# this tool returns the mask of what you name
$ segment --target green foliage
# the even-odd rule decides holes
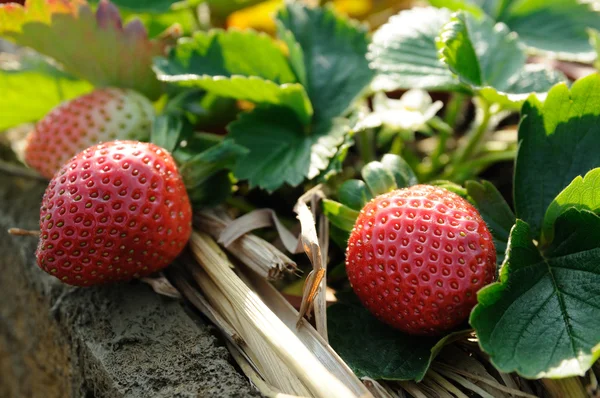
[[[198,87],[220,96],[246,100],[265,105],[287,106],[296,112],[303,124],[309,124],[313,111],[310,101],[303,87],[296,83],[296,77],[283,53],[273,40],[266,35],[253,32],[227,31],[214,30],[209,32],[198,32],[191,38],[181,39],[169,57],[155,60],[155,69],[160,80],[188,87]]]
[[[533,236],[538,238],[546,210],[555,197],[577,176],[586,174],[590,170],[600,166],[600,160],[597,155],[600,150],[600,136],[599,132],[600,114],[600,75],[594,74],[575,82],[570,90],[565,84],[554,86],[544,103],[535,98],[530,98],[524,105],[522,111],[523,120],[520,125],[518,138],[520,143],[516,164],[514,184],[514,197],[516,216],[530,225]]]
[[[119,7],[120,9],[124,9],[130,11],[140,12],[159,13],[163,13],[168,11],[172,5],[172,4],[178,2],[175,0],[112,0],[112,3]],[[99,2],[99,0],[92,0],[88,2],[93,4]]]
[[[178,142],[179,135],[183,126],[180,118],[166,115],[160,115],[155,118],[152,126],[151,137],[151,142],[165,149],[170,152],[174,150]]]
[[[251,187],[258,186],[268,191],[273,191],[285,183],[295,187],[303,182],[305,178],[312,179],[328,166],[330,159],[336,154],[337,148],[344,142],[344,136],[349,133],[346,121],[342,119],[320,125],[308,134],[294,113],[287,108],[277,107],[259,108],[241,115],[239,119],[229,125],[228,129],[231,137],[235,142],[249,150],[246,156],[238,158],[234,172],[237,179],[248,180]]]
[[[180,172],[185,183],[188,194],[193,205],[201,207],[206,206],[212,206],[221,203],[230,195],[232,186],[227,169],[231,169],[234,165],[237,158],[246,154],[246,149],[236,144],[231,140],[225,140],[209,147],[191,158],[180,165]]]
[[[323,212],[331,222],[334,225],[340,229],[348,232],[352,230],[354,226],[356,219],[358,218],[359,212],[348,207],[342,204],[328,199],[323,199]]]
[[[11,69],[5,68],[0,70],[0,123],[0,131],[27,122],[34,122],[42,118],[53,108],[62,102],[90,92],[93,88],[89,83],[75,78],[59,70],[37,57],[24,58],[18,67]]]
[[[112,3],[100,3],[96,16],[87,5],[82,5],[76,12],[74,8],[67,12],[54,12],[50,9],[45,9],[38,4],[32,4],[43,10],[38,13],[29,12],[24,14],[29,16],[21,19],[3,15],[4,10],[0,9],[0,21],[7,17],[14,23],[0,27],[0,34],[13,40],[20,45],[30,47],[41,53],[49,56],[60,62],[66,71],[99,86],[112,86],[130,88],[140,92],[152,99],[157,99],[161,91],[160,83],[151,69],[152,57],[164,55],[168,40],[149,40],[146,29],[140,22],[135,20],[124,26],[116,8]]]
[[[483,16],[478,18],[464,12],[458,12],[452,16],[451,20],[443,27],[438,40],[438,45],[442,59],[459,78],[473,90],[479,93],[492,102],[498,102],[505,106],[514,108],[520,106],[532,92],[545,93],[556,83],[567,79],[561,74],[525,65],[526,55],[522,46],[515,35],[503,24],[496,24],[488,18]]]
[[[571,208],[557,219],[557,244],[541,253],[533,242],[533,236],[528,224],[519,219],[511,232],[506,261],[501,271],[499,281],[481,290],[478,294],[478,304],[472,312],[470,322],[476,330],[481,346],[490,356],[495,366],[505,372],[515,371],[528,378],[554,377],[565,377],[584,374],[599,356],[598,344],[600,340],[600,271],[597,265],[600,258],[600,217],[586,210],[581,211]]]
[[[492,234],[494,239],[494,243],[497,253],[497,263],[500,264],[504,261],[504,256],[509,238],[510,231],[515,223],[516,217],[498,190],[489,181],[484,181],[480,183],[475,181],[467,181],[465,184],[469,198],[475,205],[486,223]]]
[[[369,201],[373,198],[372,194],[369,189],[363,181],[351,179],[344,182],[340,187],[338,191],[338,197],[341,203],[355,210],[360,211],[366,204]]]
[[[291,60],[301,81],[306,72],[306,87],[315,112],[315,123],[320,123],[345,114],[372,79],[373,74],[365,57],[368,43],[366,28],[360,26],[335,14],[331,8],[309,8],[297,2],[287,3],[285,8],[280,11],[277,17],[281,25],[279,32],[284,28],[291,33],[302,50],[303,57],[300,59],[299,51],[292,45]],[[290,47],[290,38],[283,34],[284,40]],[[300,66],[300,60],[304,60],[304,72]]]
[[[441,62],[438,56],[435,41],[441,29],[450,19],[450,14],[447,10],[430,8],[417,8],[401,12],[397,15],[390,18],[390,20],[376,31],[369,49],[368,58],[377,75],[373,83],[373,89],[390,91],[400,89],[420,88],[431,90],[465,90],[458,80],[451,72],[445,64]]]
[[[430,0],[430,4],[440,7],[444,7],[454,10],[464,10],[478,16],[484,12],[496,21],[505,23],[511,31],[516,32],[522,42],[528,46],[529,52],[538,53],[547,53],[552,56],[567,60],[588,62],[594,59],[593,49],[587,40],[587,29],[591,28],[600,29],[600,13],[592,1],[570,0]]]
[[[450,334],[443,338],[413,336],[405,334],[377,320],[368,310],[361,306],[338,303],[328,307],[329,339],[332,346],[359,377],[369,377],[374,379],[397,380],[422,380],[431,362],[443,346],[463,333]]]
[[[600,191],[600,168],[596,168],[586,174],[584,177],[578,176],[561,192],[556,196],[547,209],[543,220],[542,235],[542,243],[545,244],[552,241],[554,233],[554,225],[556,221],[560,216],[571,208],[576,208],[580,210],[588,210],[594,213],[600,212],[600,197],[598,194]]]

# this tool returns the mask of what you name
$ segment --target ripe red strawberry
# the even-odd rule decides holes
[[[51,181],[43,197],[40,215],[40,239],[36,253],[38,265],[45,271],[70,285],[87,286],[113,281],[127,280],[150,274],[167,266],[181,252],[191,233],[191,207],[182,179],[172,158],[166,151],[152,144],[129,141],[115,141],[90,147],[78,154],[63,166]]]
[[[441,188],[426,185],[416,185],[376,197],[362,209],[350,236],[346,256],[346,269],[352,287],[364,305],[379,319],[407,333],[423,335],[436,335],[456,327],[465,320],[476,303],[476,292],[494,280],[496,255],[491,235],[485,223],[475,208],[460,196]]]
[[[29,136],[25,154],[26,163],[44,176],[50,179],[62,165],[74,155],[89,147],[98,143],[122,139],[143,140],[149,137],[154,110],[151,102],[145,97],[132,90],[113,88],[102,88],[59,105],[38,122]]]

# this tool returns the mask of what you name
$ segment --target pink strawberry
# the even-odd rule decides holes
[[[182,179],[172,158],[166,151],[152,144],[130,141],[115,141],[90,147],[78,154],[64,165],[51,181],[43,197],[40,215],[40,239],[36,253],[38,265],[46,272],[71,285],[87,286],[139,277],[158,271],[171,263],[184,247],[191,234],[191,206]]]
[[[477,210],[467,201],[453,193],[441,188],[425,185],[418,185],[377,196],[362,209],[350,236],[346,256],[346,269],[352,287],[364,305],[379,319],[407,333],[423,335],[434,335],[450,330],[465,321],[476,302],[477,291],[494,280],[495,274],[496,253],[490,232]]]
[[[74,155],[87,148],[98,143],[120,139],[144,140],[149,137],[154,111],[152,104],[147,98],[130,89],[102,88],[59,105],[37,123],[34,130],[30,133],[25,153],[25,162],[44,176],[50,179],[61,166]]]

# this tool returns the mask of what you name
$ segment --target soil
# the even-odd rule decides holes
[[[191,314],[181,302],[157,295],[146,285],[136,282],[96,288],[69,288],[42,272],[35,264],[34,252],[37,242],[35,238],[9,236],[5,230],[12,226],[36,230],[44,184],[3,175],[0,180],[0,396],[5,397],[196,397],[236,397],[259,396],[233,365],[228,352],[216,336],[214,328]]]

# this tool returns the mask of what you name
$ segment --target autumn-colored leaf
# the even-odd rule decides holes
[[[66,71],[100,86],[113,86],[134,89],[153,99],[160,95],[161,85],[151,68],[153,57],[164,55],[173,38],[180,33],[177,27],[172,28],[158,40],[149,40],[146,29],[140,21],[135,19],[124,25],[117,7],[107,0],[101,0],[95,14],[89,5],[81,0],[29,0],[24,6],[14,5],[5,5],[0,7],[0,35],[9,39],[20,45],[29,47],[58,61]]]

